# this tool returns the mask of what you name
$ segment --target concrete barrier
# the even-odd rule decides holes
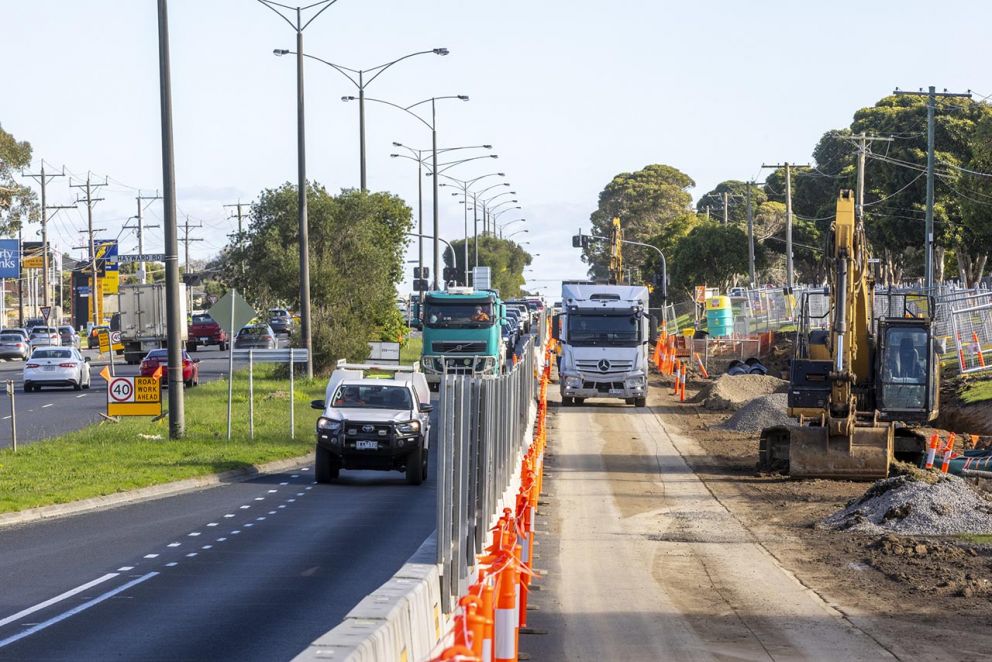
[[[441,612],[439,568],[434,561],[436,554],[436,534],[432,534],[397,573],[352,609],[340,624],[314,641],[293,660],[303,662],[325,660],[338,660],[352,662],[416,662],[428,659],[446,629]]]

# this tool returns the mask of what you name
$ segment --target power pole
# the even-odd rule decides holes
[[[762,168],[784,168],[786,179],[786,255],[787,259],[786,264],[787,276],[786,293],[791,295],[794,285],[794,279],[792,241],[793,216],[792,209],[791,184],[791,167],[797,167],[810,168],[809,164],[798,166],[787,162],[782,164],[762,164]]]
[[[728,225],[728,192],[724,191],[722,194],[723,210],[723,225],[726,226]]]
[[[64,166],[62,173],[46,174],[44,160],[41,160],[40,173],[25,175],[39,182],[41,190],[41,219],[42,241],[43,271],[42,279],[43,293],[43,306],[50,306],[49,287],[49,252],[47,226],[48,218],[48,210],[74,209],[76,205],[67,205],[47,206],[46,188],[48,181],[57,177],[65,177]]]
[[[100,324],[99,313],[102,303],[97,301],[101,295],[98,285],[98,272],[94,237],[94,233],[104,229],[93,229],[93,204],[104,199],[102,198],[93,198],[93,190],[107,185],[107,181],[101,184],[93,184],[91,173],[87,173],[86,183],[72,184],[70,179],[70,187],[85,189],[85,198],[77,198],[77,203],[85,202],[87,209],[87,228],[84,232],[88,233],[88,241],[92,284],[90,294],[90,299],[92,303],[92,315],[91,320],[95,326]]]
[[[239,201],[235,204],[222,205],[225,208],[235,208],[236,212],[227,218],[237,218],[238,227],[237,234],[235,235],[237,243],[240,244],[244,237],[243,222],[245,215],[242,208],[248,204]],[[243,274],[246,270],[246,264],[242,261],[241,268]],[[232,237],[232,235],[227,236]]]
[[[896,89],[893,95],[902,95],[927,96],[927,167],[925,231],[925,253],[924,286],[929,291],[933,286],[934,264],[934,230],[933,223],[934,189],[935,139],[935,113],[937,97],[966,97],[970,99],[972,95],[970,90],[964,93],[947,92],[946,87],[943,92],[937,92],[935,86],[930,86],[925,94],[921,88],[918,92],[907,91]]]
[[[203,228],[202,223],[195,225],[190,225],[189,216],[186,214],[186,220],[182,227],[184,236],[179,241],[183,242],[185,251],[185,272],[187,276],[190,274],[190,267],[189,246],[191,242],[199,241],[203,241],[203,238],[192,238],[189,236],[191,229]]]
[[[142,200],[148,200],[150,201],[162,199],[160,195],[148,196],[141,196],[140,189],[137,198],[137,216],[133,218],[137,219],[137,226],[124,225],[124,229],[132,229],[136,231],[138,242],[138,253],[142,256],[144,253],[143,233],[145,228],[157,228],[161,226],[157,225],[144,225],[143,220],[143,209]],[[146,265],[143,259],[139,263],[139,279],[141,284],[146,284]]]
[[[705,216],[707,223],[710,219],[710,205],[706,205],[705,210]]]
[[[755,258],[753,223],[752,200],[752,187],[756,184],[752,181],[748,181],[746,193],[746,212],[748,239],[749,282],[751,288],[756,287]]]

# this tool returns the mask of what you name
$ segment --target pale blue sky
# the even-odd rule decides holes
[[[449,57],[423,56],[397,65],[369,87],[369,94],[406,104],[434,95],[469,94],[472,101],[438,106],[441,145],[493,143],[501,159],[458,169],[465,177],[504,170],[523,207],[535,260],[532,284],[556,288],[549,279],[584,276],[585,269],[568,239],[595,208],[598,193],[614,174],[660,161],[681,169],[697,181],[697,197],[722,180],[754,177],[763,161],[805,161],[822,132],[849,124],[852,113],[894,89],[930,85],[989,94],[987,28],[992,17],[985,3],[957,1],[701,2],[554,0],[487,3],[458,0],[340,0],[306,30],[306,52],[354,68],[369,67],[416,50],[447,46]],[[83,176],[87,170],[113,178],[96,210],[97,225],[116,232],[135,208],[133,187],[152,192],[161,186],[155,0],[0,0],[4,38],[0,43],[5,83],[0,99],[0,123],[19,138],[32,141],[38,158]],[[216,254],[233,226],[221,204],[252,200],[261,188],[296,180],[294,60],[272,56],[272,48],[295,48],[292,29],[254,0],[172,0],[170,6],[179,207],[205,225],[192,252],[197,258]],[[307,64],[308,174],[332,189],[358,186],[357,106],[339,100],[354,91],[343,77],[319,63]],[[416,205],[415,165],[388,157],[393,140],[427,148],[430,134],[413,120],[388,107],[368,105],[369,188],[394,191]],[[85,219],[81,211],[62,212],[53,229],[70,246]],[[462,236],[461,208],[444,195],[442,237]],[[50,186],[50,202],[61,205],[75,198],[62,179]],[[146,250],[161,250],[161,229],[148,231]],[[150,222],[162,215],[157,202],[148,209]],[[136,241],[125,237],[122,251],[131,252]]]

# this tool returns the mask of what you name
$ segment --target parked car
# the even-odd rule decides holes
[[[288,310],[281,308],[274,308],[268,310],[269,316],[268,324],[276,334],[291,335],[293,326],[293,320]]]
[[[187,347],[188,351],[196,351],[199,346],[217,345],[220,351],[229,349],[229,340],[228,335],[221,327],[209,314],[202,314],[194,314],[188,327],[188,334]]]
[[[62,347],[72,347],[78,349],[80,348],[80,339],[78,334],[74,328],[68,325],[58,327]]]
[[[4,330],[0,332],[0,358],[26,360],[30,354],[31,350],[27,339],[24,334],[18,333],[17,330]]]
[[[235,339],[235,349],[273,349],[277,348],[276,337],[275,331],[267,324],[249,324],[240,329]]]
[[[87,336],[87,347],[90,349],[95,349],[99,347],[99,337],[98,335],[100,331],[105,330],[110,331],[110,327],[105,325],[91,326],[91,328]]]
[[[57,347],[61,346],[61,337],[57,328],[48,326],[36,326],[31,329],[29,342],[32,349],[39,347],[52,346]]]
[[[23,387],[25,392],[40,390],[41,386],[70,386],[76,390],[90,388],[91,381],[89,357],[83,357],[76,348],[66,347],[43,347],[33,350],[23,370]]]
[[[408,484],[419,485],[427,478],[431,412],[430,391],[424,374],[407,366],[394,367],[395,373],[390,379],[368,378],[365,373],[369,366],[340,363],[331,376],[322,399],[312,401],[311,406],[323,412],[316,425],[315,481],[325,483],[338,479],[340,469],[360,469],[404,472]],[[382,366],[375,366],[376,372],[382,371]]]
[[[140,375],[145,377],[152,376],[159,367],[163,367],[163,374],[161,378],[164,387],[168,383],[164,373],[168,363],[168,349],[152,349],[142,360],[140,366]],[[182,377],[186,387],[192,387],[199,384],[199,359],[192,359],[187,352],[182,351]]]

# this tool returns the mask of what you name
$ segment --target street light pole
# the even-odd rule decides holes
[[[359,71],[359,132],[360,136],[359,141],[360,145],[360,183],[361,191],[367,192],[366,144],[365,129],[365,97],[364,72]]]
[[[430,125],[432,136],[432,169],[433,205],[433,247],[434,269],[433,275],[434,291],[439,290],[438,283],[438,275],[440,268],[439,225],[438,160],[436,109],[436,101],[432,96],[431,101],[432,120]]]

